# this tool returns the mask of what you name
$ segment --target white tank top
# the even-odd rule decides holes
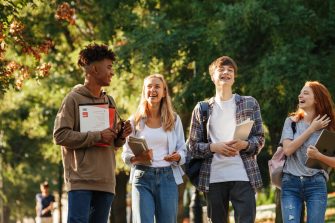
[[[151,128],[146,125],[145,125],[144,129],[140,132],[140,136],[144,137],[145,138],[149,148],[153,150],[153,158],[152,167],[162,167],[171,166],[170,162],[165,161],[164,158],[168,153],[168,143],[167,134],[163,129],[162,127],[158,128]]]

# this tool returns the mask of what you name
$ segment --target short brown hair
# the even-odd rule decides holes
[[[234,68],[234,72],[235,76],[237,73],[237,69],[238,69],[236,64],[234,60],[231,58],[227,56],[221,56],[212,62],[209,67],[209,73],[211,76],[213,75],[216,68],[224,66],[231,66]]]
[[[111,51],[113,50],[108,49],[108,46],[103,44],[99,45],[99,44],[94,43],[87,46],[82,50],[80,51],[79,55],[78,64],[80,67],[84,67],[91,64],[92,63],[97,61],[101,61],[105,59],[109,59],[114,62],[115,60],[115,54]]]

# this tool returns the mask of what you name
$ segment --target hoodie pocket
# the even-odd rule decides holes
[[[113,149],[108,149],[95,147],[93,148],[88,148],[80,153],[76,154],[75,159],[76,157],[78,164],[77,169],[72,169],[73,173],[71,179],[73,181],[80,180],[91,181],[95,181],[99,182],[104,183],[111,181],[115,178],[115,157]]]

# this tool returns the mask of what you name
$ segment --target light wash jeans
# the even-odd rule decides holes
[[[305,177],[293,176],[293,175],[284,173],[282,180],[281,202],[283,222],[286,223],[299,223],[301,212],[302,206],[306,201],[307,213],[307,223],[323,223],[325,220],[325,213],[327,205],[327,190],[326,181],[324,175],[320,173],[310,177]]]
[[[134,177],[132,185],[132,203],[133,223],[154,223],[154,217],[157,223],[177,223],[178,197],[178,187],[175,181],[171,167],[162,167],[156,168],[137,165],[135,168]]]
[[[114,194],[108,192],[85,190],[74,190],[68,192],[68,223],[107,223],[111,206],[114,196]]]

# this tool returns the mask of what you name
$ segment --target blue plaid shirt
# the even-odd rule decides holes
[[[256,158],[257,155],[264,145],[264,134],[259,104],[252,96],[241,96],[235,93],[236,113],[236,123],[238,124],[249,118],[255,121],[248,139],[248,148],[240,151],[240,155],[244,164],[248,177],[252,186],[255,191],[262,187],[262,181]],[[209,135],[209,125],[207,121],[207,133],[208,143],[205,143],[203,137],[203,128],[200,117],[199,103],[193,110],[191,122],[189,141],[189,151],[192,157],[197,158],[203,158],[205,159],[201,167],[199,178],[198,190],[205,192],[209,191],[211,165],[213,157],[213,154],[210,150],[211,139]],[[209,117],[211,116],[213,109],[214,101],[214,97],[208,100],[209,106]]]

